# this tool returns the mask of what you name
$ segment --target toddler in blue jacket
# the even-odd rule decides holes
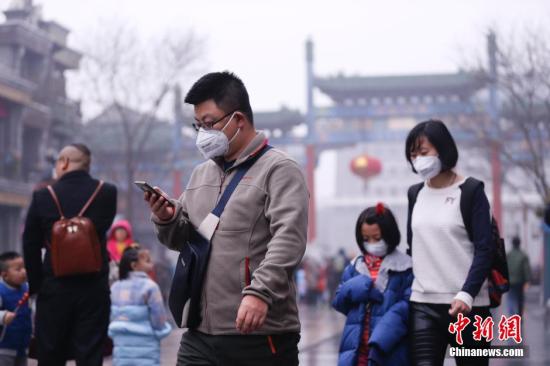
[[[411,257],[396,249],[400,242],[400,232],[393,213],[380,202],[377,206],[368,208],[360,214],[356,224],[356,240],[362,254],[355,258],[345,269],[333,302],[333,308],[347,316],[340,346],[338,366],[370,366],[377,365],[402,366],[410,364],[407,344],[409,300],[413,278]]]
[[[125,249],[120,260],[119,275],[120,280],[115,282],[111,288],[111,322],[109,326],[109,335],[113,340],[114,345],[113,356],[113,366],[149,366],[160,365],[160,340],[170,334],[171,327],[167,322],[162,296],[158,285],[146,274],[153,269],[153,264],[148,250],[134,246]]]
[[[28,305],[28,290],[27,277],[23,259],[20,254],[13,252],[5,252],[0,255],[0,271],[1,275],[0,286],[0,325],[2,326],[0,336],[0,365],[27,365],[27,349],[29,346],[32,330],[31,311]]]

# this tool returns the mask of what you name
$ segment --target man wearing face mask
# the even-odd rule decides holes
[[[186,241],[190,227],[200,232],[229,184],[243,165],[253,163],[230,197],[211,238],[211,251],[202,289],[200,312],[201,324],[183,334],[178,357],[178,365],[215,365],[228,364],[251,365],[297,365],[300,326],[296,301],[296,288],[293,274],[305,251],[309,194],[304,177],[297,163],[280,150],[266,148],[267,140],[264,134],[255,130],[247,91],[241,80],[229,72],[206,74],[195,83],[185,98],[185,102],[194,105],[195,119],[193,125],[197,131],[196,146],[206,161],[195,168],[185,191],[179,199],[167,201],[160,190],[158,195],[144,194],[152,210],[152,217],[160,242],[172,249],[179,250]]]

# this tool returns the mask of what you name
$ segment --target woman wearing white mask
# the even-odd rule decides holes
[[[472,233],[471,240],[462,215],[461,196],[466,178],[455,171],[458,158],[458,152],[454,139],[442,121],[430,120],[419,124],[410,131],[406,141],[406,157],[414,172],[424,181],[409,188],[409,207],[407,239],[413,263],[414,280],[411,297],[411,352],[413,365],[443,365],[447,345],[469,348],[488,348],[491,342],[475,341],[473,337],[475,314],[485,319],[490,316],[487,280],[493,255],[489,204],[481,182],[476,186],[473,194],[470,228]],[[449,324],[457,321],[459,315],[471,321],[462,332],[463,345],[457,343],[456,334],[449,333]],[[488,365],[488,358],[474,358],[456,357],[457,365]]]
[[[390,210],[381,203],[376,206],[367,208],[360,214],[356,224],[356,240],[362,254],[354,259],[343,272],[341,283],[336,292],[333,304],[334,308],[347,316],[339,351],[339,366],[396,365],[409,365],[409,359],[407,342],[409,306],[409,298],[413,279],[412,272],[412,263],[410,257],[396,249],[400,242],[400,232],[394,216]]]

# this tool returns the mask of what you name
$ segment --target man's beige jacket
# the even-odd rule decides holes
[[[235,326],[239,306],[244,295],[254,295],[265,301],[269,306],[265,324],[253,334],[276,334],[300,331],[294,276],[294,271],[302,259],[306,246],[309,195],[303,173],[297,163],[282,151],[273,148],[269,150],[255,162],[238,185],[221,216],[219,225],[212,238],[212,249],[202,292],[201,310],[202,322],[197,330],[212,335],[239,334]],[[197,228],[214,207],[234,175],[237,167],[259,151],[266,142],[266,136],[259,132],[231,168],[224,172],[219,161],[208,160],[195,168],[185,191],[175,203],[177,208],[174,217],[167,222],[152,216],[160,242],[172,249],[177,250],[185,245],[190,226]]]

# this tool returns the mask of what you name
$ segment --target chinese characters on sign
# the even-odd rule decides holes
[[[508,317],[502,315],[498,325],[498,339],[504,341],[512,339],[519,344],[522,342],[521,329],[521,316],[515,315]],[[492,341],[494,337],[493,334],[494,322],[492,317],[483,318],[475,314],[475,320],[473,324],[475,328],[473,332],[473,339],[476,341],[480,341],[484,339],[488,342]],[[457,345],[463,345],[462,333],[472,320],[463,316],[463,314],[458,314],[457,322],[450,323],[448,329],[451,334],[455,334]]]

